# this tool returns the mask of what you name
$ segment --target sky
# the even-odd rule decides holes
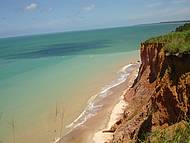
[[[0,0],[0,37],[5,37],[21,35],[39,34],[44,33],[59,32],[80,30],[95,29],[111,27],[127,26],[132,25],[147,23],[153,23],[162,21],[185,20],[190,20],[190,0]]]

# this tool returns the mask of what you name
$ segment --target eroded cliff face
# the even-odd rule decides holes
[[[155,130],[166,128],[182,121],[190,117],[190,55],[174,56],[167,56],[163,48],[164,44],[160,43],[157,44],[153,43],[141,43],[141,60],[142,64],[139,70],[139,74],[130,90],[126,93],[125,98],[129,105],[126,109],[123,117],[117,126],[114,126],[112,130],[114,130],[113,143],[120,143],[137,142],[144,139],[144,134],[152,132]]]

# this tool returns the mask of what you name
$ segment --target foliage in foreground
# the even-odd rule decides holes
[[[190,121],[189,123],[185,123],[184,126],[185,127],[178,127],[173,129],[172,134],[171,131],[166,130],[162,131],[156,131],[152,133],[148,134],[147,133],[144,141],[143,139],[143,141],[139,139],[139,142],[142,143],[190,143]]]

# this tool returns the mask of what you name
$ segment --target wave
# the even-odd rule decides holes
[[[125,66],[117,73],[116,79],[114,80],[109,84],[105,86],[101,89],[99,93],[93,96],[88,100],[87,105],[83,112],[71,123],[70,124],[65,126],[67,129],[71,129],[68,131],[66,135],[68,134],[74,129],[78,127],[83,125],[86,121],[96,115],[98,112],[104,106],[100,104],[99,104],[98,100],[99,101],[113,93],[112,92],[111,89],[121,84],[126,81],[131,72],[135,69],[133,68],[138,64],[129,64]]]

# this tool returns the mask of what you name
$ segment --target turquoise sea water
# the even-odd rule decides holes
[[[0,142],[12,142],[15,135],[15,140],[20,143],[32,143],[36,142],[45,143],[50,142],[58,133],[56,132],[60,126],[54,119],[56,113],[60,110],[64,110],[64,124],[68,124],[78,116],[85,107],[85,103],[90,97],[98,92],[98,90],[114,77],[114,75],[118,69],[116,69],[126,63],[130,52],[138,50],[140,42],[156,35],[160,35],[173,30],[181,24],[157,24],[143,25],[127,27],[87,31],[62,33],[31,36],[8,38],[0,39]],[[132,54],[130,58],[134,58]]]

